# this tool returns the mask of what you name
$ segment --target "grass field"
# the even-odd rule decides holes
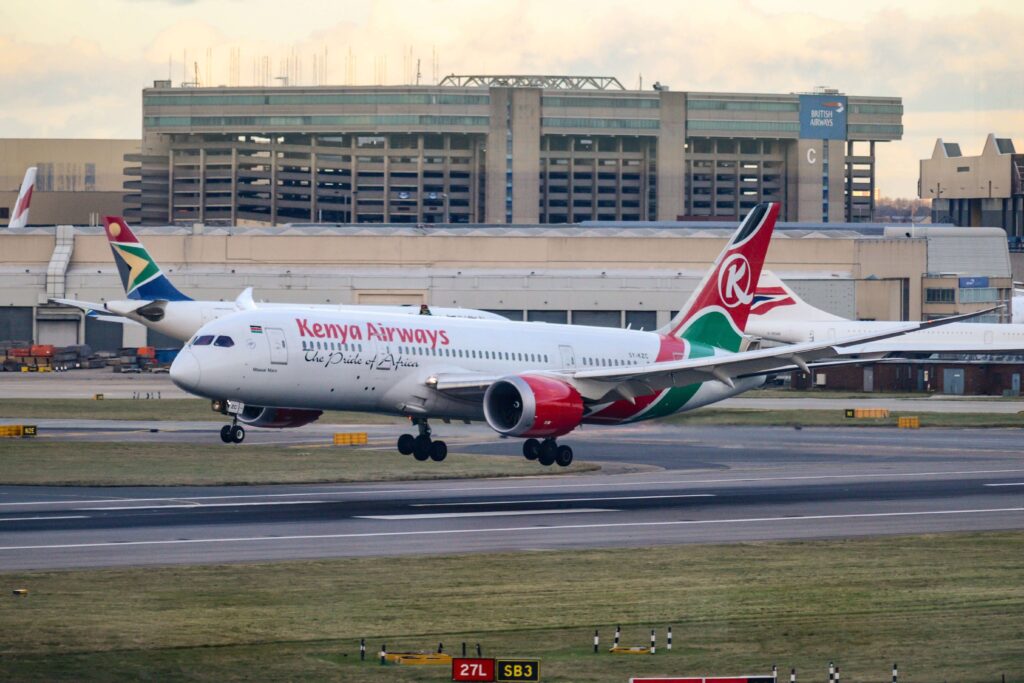
[[[951,413],[910,411],[904,412],[891,411],[889,418],[875,419],[856,419],[846,418],[843,410],[767,410],[747,409],[704,408],[668,417],[664,421],[677,425],[791,426],[891,427],[895,429],[899,416],[919,416],[921,428],[933,427],[1016,428],[1024,427],[1024,416],[1013,413]]]
[[[130,420],[157,421],[164,420],[225,422],[228,418],[211,410],[209,401],[192,398],[148,400],[116,399],[95,400],[87,399],[0,399],[0,418],[48,418],[57,419],[71,417],[78,419]],[[393,416],[354,412],[330,411],[323,414],[318,422],[324,424],[407,424],[407,420]]]
[[[770,410],[715,408],[705,408],[667,418],[676,424],[691,424],[813,426],[851,426],[858,427],[888,425],[895,426],[898,415],[916,415],[921,417],[921,427],[1024,427],[1024,415],[1001,413],[951,413],[893,412],[888,420],[847,419],[842,410],[807,410],[785,409]],[[200,421],[224,422],[226,418],[210,410],[208,401],[194,399],[136,400],[123,399],[98,401],[83,399],[0,399],[0,418],[61,418],[71,416],[80,419]],[[325,412],[318,422],[325,424],[407,424],[407,420],[391,416],[352,412]]]
[[[0,444],[0,484],[71,485],[192,485],[374,481],[513,476],[572,473],[598,469],[596,465],[576,462],[568,468],[545,467],[521,457],[450,454],[443,463],[420,462],[391,450],[335,447],[244,445],[224,447],[219,443],[212,447],[194,444],[83,442],[40,440],[6,439]]]
[[[840,664],[844,681],[888,682],[891,662],[900,662],[900,682],[977,681],[1020,681],[1024,670],[1024,533],[984,533],[855,540],[396,558],[0,574],[6,596],[0,612],[0,680],[335,680],[353,682],[450,680],[447,669],[406,668],[358,662],[358,640],[364,636],[371,654],[386,642],[390,651],[432,649],[441,641],[452,652],[462,641],[482,644],[485,656],[539,656],[545,681],[625,682],[631,675],[755,673],[797,667],[801,681],[823,681],[828,660]],[[646,658],[591,654],[592,631],[599,627],[605,647],[616,623],[622,624],[624,644],[647,644],[649,628],[657,628],[661,645],[666,625],[673,625],[675,650]],[[9,588],[29,588],[29,597],[12,598]]]
[[[1024,396],[1010,397],[986,395],[951,395],[920,392],[890,392],[886,391],[866,392],[822,389],[796,390],[780,387],[771,386],[753,390],[742,394],[742,398],[803,398],[871,400],[900,398],[915,399],[927,399],[955,401],[960,400],[1006,402],[1016,402],[1021,403],[1024,409]]]

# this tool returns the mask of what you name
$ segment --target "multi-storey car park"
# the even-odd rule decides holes
[[[902,103],[899,97],[847,96],[826,88],[811,94],[764,94],[626,90],[615,78],[548,76],[449,76],[436,86],[354,86],[173,88],[168,80],[143,90],[143,140],[140,154],[127,154],[127,218],[141,224],[193,223],[243,225],[298,223],[576,223],[584,221],[640,221],[706,217],[737,218],[760,201],[781,201],[788,221],[854,222],[871,220],[875,183],[875,144],[902,138]]]

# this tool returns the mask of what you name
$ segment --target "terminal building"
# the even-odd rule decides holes
[[[848,95],[824,87],[808,94],[682,92],[657,85],[654,90],[632,92],[610,77],[452,76],[432,86],[176,87],[163,80],[144,90],[141,151],[127,156],[126,217],[135,224],[277,225],[293,223],[476,224],[561,224],[588,221],[665,221],[683,218],[735,220],[761,201],[781,201],[786,221],[870,222],[874,206],[877,143],[901,139],[903,105],[899,97]]]
[[[1012,139],[996,137],[989,133],[980,156],[964,156],[959,144],[937,139],[931,158],[921,160],[918,193],[921,198],[931,200],[932,221],[967,227],[981,226],[1002,227],[1017,249],[1024,248],[1024,155],[1016,152]]]

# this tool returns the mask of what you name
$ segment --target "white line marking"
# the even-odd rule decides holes
[[[564,530],[653,527],[775,522],[791,522],[836,519],[878,518],[933,515],[984,514],[1012,512],[1024,512],[1024,507],[879,513],[857,513],[837,515],[821,515],[728,519],[609,523],[474,529],[451,529],[306,535],[159,540],[16,546],[0,547],[0,551],[11,551],[103,547],[113,547],[231,543],[387,537],[526,532],[540,532]]]
[[[1017,486],[1024,486],[1024,482],[1016,482],[1014,483],[993,483],[985,484],[985,486],[990,487],[994,487]]]
[[[572,509],[519,510],[472,512],[450,513],[429,513],[411,514],[355,516],[354,518],[361,519],[384,520],[407,520],[490,517],[538,515],[569,514],[584,513],[613,512],[619,511],[614,509],[586,508]]]
[[[535,484],[509,484],[494,486],[384,489],[362,489],[346,490],[343,486],[311,492],[190,496],[140,498],[119,498],[113,497],[91,500],[73,499],[61,500],[14,502],[0,502],[0,507],[69,504],[97,504],[117,502],[142,502],[196,500],[221,500],[245,498],[262,498],[337,495],[372,495],[418,493],[467,493],[483,491],[539,490],[544,489],[605,488],[639,486],[659,486],[679,484],[722,484],[783,481],[870,479],[881,478],[910,478],[914,477],[1017,473],[1024,472],[1024,468],[1013,469],[893,473],[889,472],[840,475],[814,475],[701,479],[638,480],[621,482],[603,482]]]
[[[427,503],[411,504],[410,507],[450,507],[496,505],[507,505],[568,502],[592,502],[638,500],[659,499],[696,498],[716,497],[716,494],[680,494],[674,495],[619,496],[611,497],[563,498],[536,499],[512,501],[502,500],[463,502],[437,503]]]
[[[84,515],[68,515],[64,516],[40,516],[24,517],[0,518],[0,522],[26,521],[39,520],[54,520],[77,519],[87,518],[90,516]]]
[[[177,509],[196,509],[228,507],[270,506],[281,505],[302,505],[323,503],[328,501],[315,500],[313,501],[279,501],[257,502],[215,503],[198,503],[143,506],[120,506],[77,508],[74,510],[87,511],[146,510]]]

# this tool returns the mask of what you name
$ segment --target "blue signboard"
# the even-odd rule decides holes
[[[959,277],[959,287],[963,289],[974,288],[989,288],[989,278],[986,276],[979,276],[975,277]]]
[[[847,97],[838,95],[800,95],[800,139],[830,140],[845,140],[847,136]]]

